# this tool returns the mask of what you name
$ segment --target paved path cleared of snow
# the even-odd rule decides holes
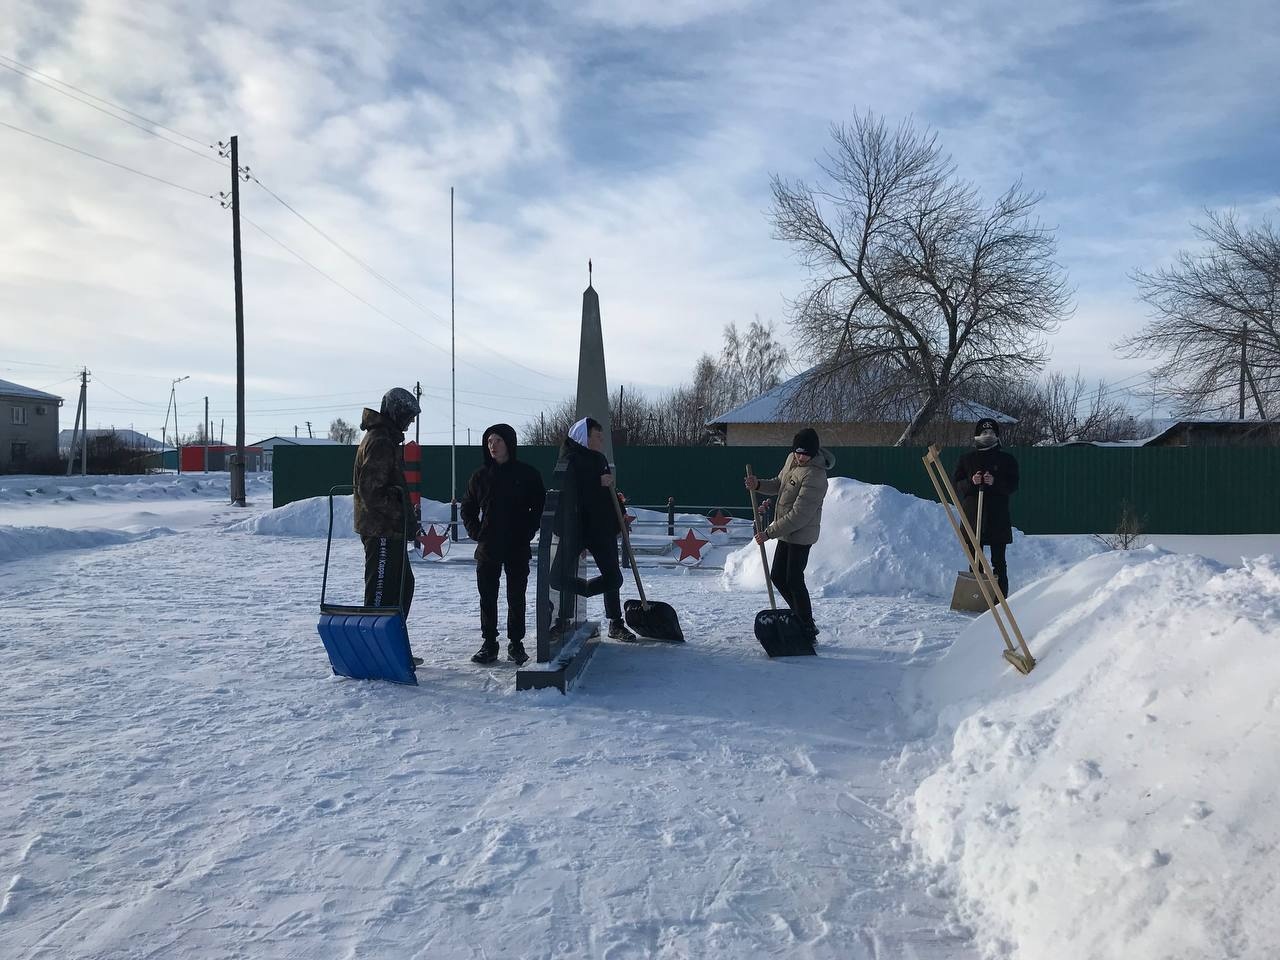
[[[975,955],[965,932],[910,869],[891,810],[894,797],[915,788],[895,768],[903,737],[895,698],[906,664],[932,661],[967,622],[935,600],[862,598],[818,601],[820,657],[770,662],[751,637],[751,622],[765,595],[725,593],[716,577],[683,571],[649,579],[649,594],[677,605],[690,642],[683,646],[603,644],[575,692],[515,693],[512,664],[477,669],[466,661],[479,642],[472,567],[415,565],[420,580],[410,625],[416,652],[426,658],[417,689],[333,678],[314,630],[324,541],[261,537],[205,526],[168,536],[0,564],[0,603],[7,612],[0,648],[6,695],[0,702],[0,938],[6,957],[482,957],[967,958]],[[338,590],[354,590],[360,563],[358,543],[334,543]]]

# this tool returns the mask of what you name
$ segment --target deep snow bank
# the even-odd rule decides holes
[[[1229,570],[1205,558],[1147,550],[1096,556],[1017,595],[1013,607],[1039,665],[1029,677],[1019,677],[999,659],[1001,643],[989,616],[980,617],[908,692],[921,717],[938,721],[935,738],[903,752],[904,765],[937,764],[903,806],[905,828],[940,888],[954,892],[960,912],[990,956],[1040,960],[1268,957],[1280,955],[1280,919],[1266,904],[1280,881],[1280,802],[1280,564],[1268,556]]]
[[[806,576],[811,592],[819,596],[847,596],[856,594],[951,596],[957,571],[964,568],[962,550],[940,504],[904,494],[889,486],[869,484],[846,478],[831,478],[824,503],[821,537],[812,550]],[[1017,530],[1009,552],[1012,588],[1062,570],[1105,548],[1089,536],[1027,537]],[[765,590],[765,583],[757,546],[749,544],[732,553],[726,560],[723,582],[728,589]],[[770,558],[775,544],[767,544]]]
[[[0,477],[0,505],[9,505],[96,502],[155,501],[181,499],[230,499],[230,474],[224,473],[201,473],[99,476],[51,476],[17,475]],[[246,475],[246,492],[252,496],[270,493],[272,478],[270,473],[251,473]]]
[[[62,550],[83,549],[132,542],[172,533],[168,528],[158,527],[139,533],[105,529],[72,530],[43,526],[0,526],[0,563]]]

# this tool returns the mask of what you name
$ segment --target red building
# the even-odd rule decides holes
[[[207,445],[182,446],[180,450],[181,471],[186,472],[203,472],[206,468],[206,449],[208,453],[207,469],[211,471],[228,471],[229,457],[236,453],[235,445],[211,444]],[[263,449],[259,447],[245,447],[246,472],[257,472],[263,470]]]

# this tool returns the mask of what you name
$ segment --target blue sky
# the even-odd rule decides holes
[[[1129,275],[1171,261],[1204,208],[1234,207],[1248,219],[1276,212],[1275,158],[1280,150],[1280,7],[1260,0],[910,3],[612,2],[481,4],[234,2],[229,4],[9,3],[0,19],[0,53],[194,137],[185,152],[7,70],[0,70],[0,120],[203,192],[227,189],[204,144],[239,133],[243,159],[265,184],[416,301],[387,288],[252,183],[244,187],[246,305],[251,436],[290,432],[308,418],[320,430],[335,416],[353,417],[390,385],[422,379],[430,390],[423,439],[448,438],[449,186],[456,187],[459,424],[478,430],[499,419],[520,425],[573,387],[580,296],[591,256],[603,307],[611,381],[654,391],[684,380],[698,352],[717,349],[723,324],[760,317],[786,327],[786,303],[804,281],[788,249],[770,237],[768,176],[809,177],[829,141],[829,126],[865,110],[934,127],[963,175],[992,197],[1019,178],[1044,195],[1040,213],[1056,228],[1077,309],[1053,341],[1052,366],[1139,387],[1143,362],[1117,358],[1110,345],[1144,320]],[[216,420],[235,412],[229,220],[215,202],[129,174],[0,126],[0,151],[8,187],[0,197],[0,377],[72,394],[68,379],[82,364],[94,371],[91,421],[159,432],[172,378],[180,376],[181,421],[194,423],[207,394]],[[379,310],[370,309],[256,231],[259,226]]]

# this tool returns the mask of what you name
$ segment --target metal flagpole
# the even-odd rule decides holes
[[[451,536],[454,541],[458,541],[456,483],[457,476],[456,465],[456,350],[454,272],[454,188],[450,187],[450,273],[451,295],[451,522]]]

